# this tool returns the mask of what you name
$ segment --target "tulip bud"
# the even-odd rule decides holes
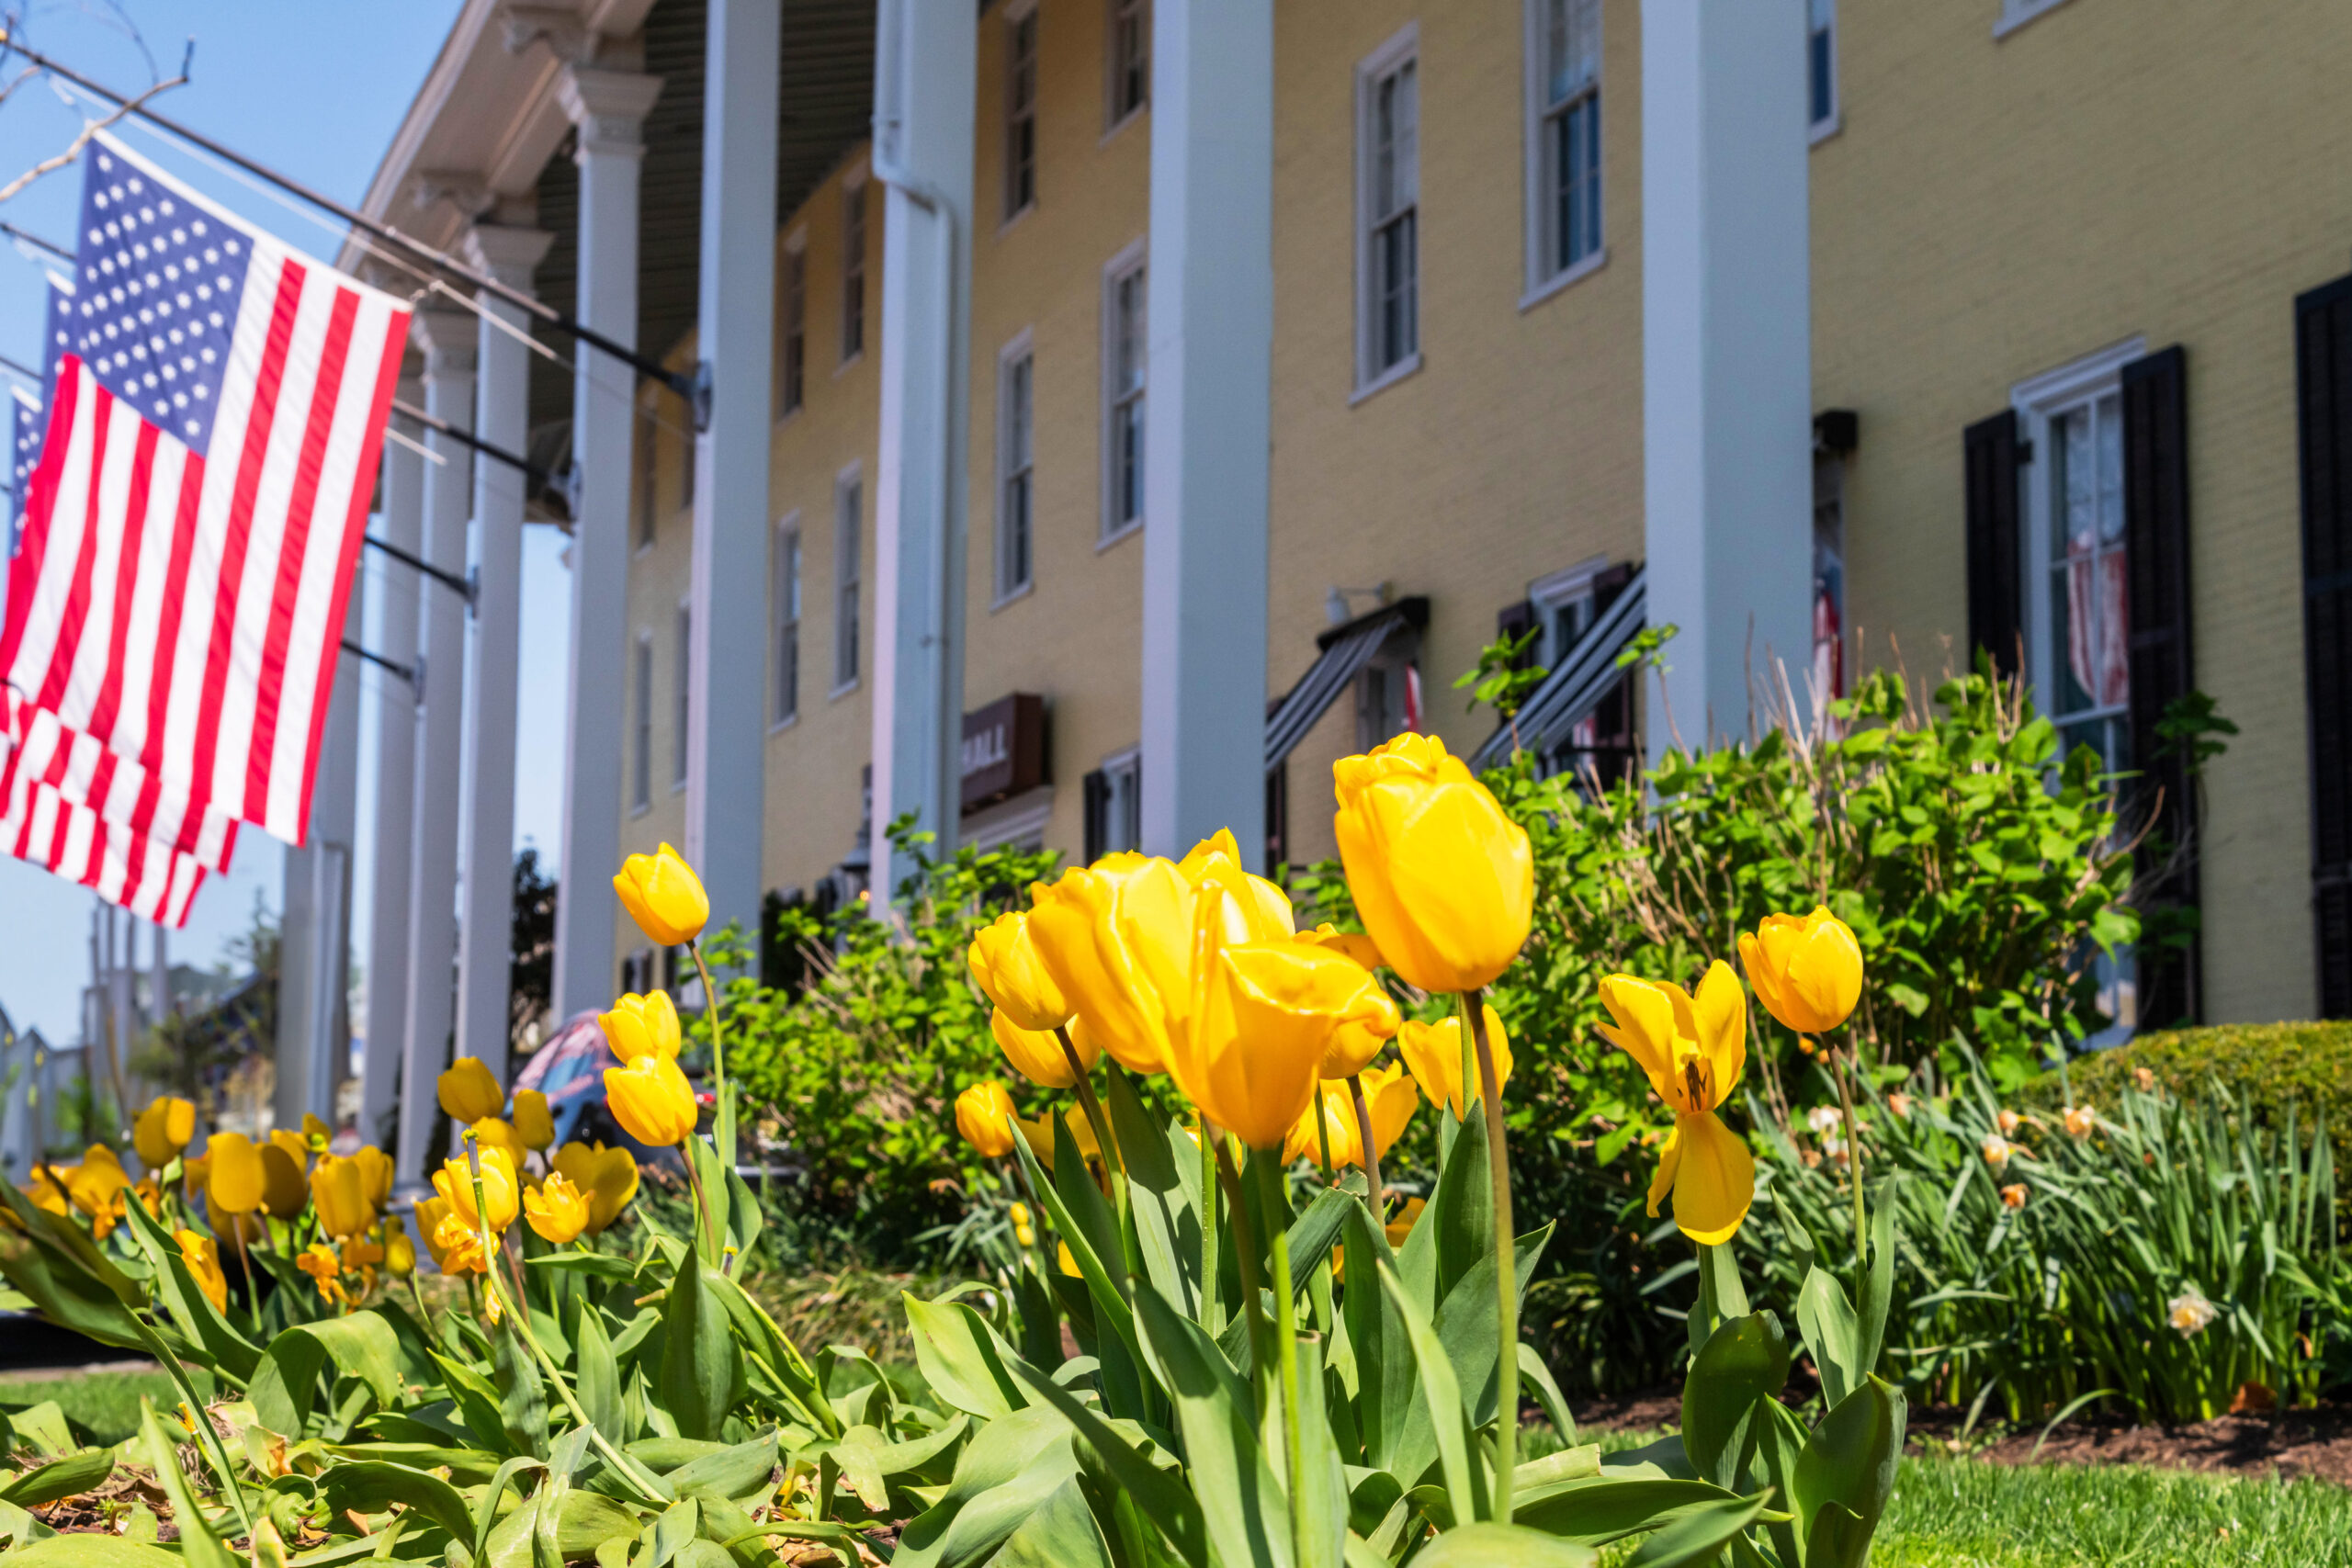
[[[1012,1153],[1015,1111],[1006,1086],[996,1080],[985,1080],[968,1087],[957,1096],[955,1107],[958,1133],[983,1157],[997,1158]]]
[[[393,1162],[384,1151],[373,1145],[363,1145],[351,1156],[361,1171],[363,1186],[368,1203],[379,1211],[385,1209],[390,1201],[394,1176]]]
[[[480,1150],[478,1170],[465,1157],[453,1157],[433,1175],[434,1187],[451,1210],[468,1224],[478,1227],[486,1222],[492,1234],[503,1232],[516,1217],[518,1207],[518,1181],[510,1154],[502,1147],[491,1146]],[[477,1175],[480,1187],[479,1205],[476,1191]]]
[[[642,995],[632,993],[620,996],[611,1010],[599,1015],[599,1025],[616,1058],[625,1064],[643,1055],[656,1055],[673,1059],[680,1054],[683,1033],[672,998],[665,992],[657,990]]]
[[[553,1168],[588,1196],[590,1207],[587,1233],[597,1235],[612,1224],[636,1192],[640,1179],[638,1165],[629,1149],[574,1142],[564,1145],[554,1156]]]
[[[220,1261],[217,1241],[194,1230],[182,1228],[174,1235],[179,1247],[181,1258],[198,1286],[217,1310],[225,1311],[228,1298],[227,1281]]]
[[[554,1144],[555,1134],[547,1096],[541,1091],[526,1089],[514,1093],[513,1124],[522,1143],[532,1151],[545,1151]]]
[[[1070,1089],[1077,1080],[1059,1040],[1051,1032],[1035,1032],[1023,1028],[1000,1008],[991,1014],[991,1032],[1012,1066],[1033,1083],[1046,1089]],[[1080,1048],[1073,1037],[1072,1049],[1077,1052],[1081,1067],[1090,1073],[1099,1057],[1099,1049]]]
[[[608,1107],[624,1129],[642,1144],[657,1147],[682,1145],[695,1128],[698,1112],[692,1088],[674,1060],[656,1054],[639,1057],[624,1067],[606,1069],[604,1074]]]
[[[357,1160],[323,1155],[310,1178],[310,1189],[322,1234],[340,1239],[359,1234],[374,1223],[374,1213],[367,1196],[367,1176]]]
[[[150,1170],[160,1170],[181,1153],[194,1136],[195,1107],[188,1100],[159,1096],[135,1119],[132,1140],[141,1161]]]
[[[1774,1019],[1799,1034],[1820,1034],[1842,1025],[1859,1002],[1863,975],[1862,956],[1853,931],[1821,906],[1806,916],[1768,915],[1754,934],[1741,932],[1738,944],[1742,965],[1761,1003]]]
[[[1457,1120],[1467,1119],[1463,1086],[1463,1051],[1459,1016],[1449,1016],[1433,1025],[1408,1020],[1401,1024],[1396,1038],[1404,1062],[1424,1094],[1432,1103],[1446,1105]],[[1507,1086],[1514,1065],[1508,1034],[1498,1012],[1490,1005],[1482,1003],[1483,1020],[1499,1088]],[[1483,1099],[1483,1087],[1476,1076],[1475,1062],[1468,1102],[1475,1103]]]
[[[1362,1010],[1366,973],[1344,956],[1285,940],[1247,942],[1214,949],[1199,995],[1199,1012],[1191,1019],[1170,1066],[1178,1084],[1212,1122],[1233,1132],[1253,1149],[1278,1149],[1312,1100],[1322,1063],[1336,1031]]]
[[[1022,1030],[1045,1033],[1068,1023],[1074,1011],[1044,966],[1029,936],[1025,915],[1009,910],[978,933],[968,949],[967,964],[974,981],[1001,1012]]]
[[[413,1273],[415,1263],[414,1247],[403,1224],[391,1231],[385,1244],[386,1268],[394,1277],[406,1277]]]
[[[591,1215],[590,1198],[560,1173],[550,1175],[538,1188],[525,1194],[521,1204],[531,1229],[548,1242],[560,1246],[571,1242],[586,1229]]]
[[[1408,983],[1429,992],[1459,992],[1490,984],[1514,961],[1531,929],[1533,894],[1532,855],[1527,833],[1507,816],[1493,796],[1436,738],[1408,732],[1362,756],[1341,759],[1333,768],[1338,804],[1335,831],[1344,869],[1363,922],[1381,954]]]
[[[493,1116],[481,1119],[472,1125],[471,1132],[477,1143],[484,1148],[496,1147],[507,1152],[513,1168],[521,1171],[526,1164],[526,1148],[517,1130],[503,1119]]]
[[[268,1143],[256,1147],[265,1178],[263,1206],[272,1217],[289,1221],[300,1213],[310,1197],[305,1178],[305,1161],[287,1145],[290,1144],[308,1149],[298,1135],[274,1131]]]
[[[707,896],[695,873],[668,843],[662,842],[654,855],[631,854],[613,882],[621,902],[646,935],[659,946],[675,946],[695,938],[710,916]]]
[[[460,1124],[468,1124],[499,1113],[504,1107],[504,1093],[497,1080],[480,1059],[469,1056],[458,1059],[451,1068],[437,1075],[438,1100],[443,1111]]]
[[[259,1151],[245,1135],[234,1133],[216,1133],[208,1143],[209,1178],[206,1190],[209,1201],[229,1214],[242,1215],[261,1206],[266,1192],[266,1178]]]

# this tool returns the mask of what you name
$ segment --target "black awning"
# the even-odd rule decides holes
[[[1411,596],[1317,634],[1319,654],[1313,665],[1273,706],[1267,719],[1264,766],[1270,772],[1281,764],[1348,685],[1401,628],[1423,629],[1427,625],[1429,609],[1427,597]]]
[[[1616,658],[1645,626],[1645,571],[1636,570],[1624,587],[1521,706],[1516,719],[1516,744],[1526,750],[1544,754],[1565,743],[1575,726],[1591,714],[1623,677]],[[1513,726],[1506,722],[1476,750],[1470,761],[1475,771],[1498,766],[1509,759],[1514,743]]]

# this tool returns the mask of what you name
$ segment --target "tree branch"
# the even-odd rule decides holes
[[[0,189],[0,203],[5,203],[41,177],[75,161],[97,132],[114,125],[164,91],[187,84],[187,78],[184,74],[155,84],[99,119],[87,122],[65,151],[35,165]]]

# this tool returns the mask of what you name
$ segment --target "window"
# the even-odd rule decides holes
[[[778,381],[775,402],[778,420],[788,416],[802,407],[805,389],[806,336],[805,329],[807,255],[804,233],[786,243],[778,276],[778,321],[779,325]]]
[[[1148,105],[1151,16],[1149,0],[1108,0],[1106,125],[1114,128]]]
[[[1106,540],[1144,520],[1145,399],[1148,354],[1146,248],[1140,241],[1113,261],[1105,275],[1103,337],[1105,403],[1104,424],[1105,489],[1102,535]]]
[[[2001,15],[1994,27],[1994,36],[1997,39],[2065,3],[2065,0],[2002,0]]]
[[[1847,459],[1842,453],[1817,449],[1814,460],[1814,523],[1813,698],[1823,703],[1847,694],[1843,651],[1845,515],[1842,500]]]
[[[1602,251],[1602,180],[1600,156],[1601,0],[1532,0],[1529,15],[1529,231],[1528,283],[1532,293],[1599,259]]]
[[[1422,729],[1420,686],[1417,660],[1418,640],[1400,628],[1356,677],[1358,750],[1366,752],[1399,734]]]
[[[1418,355],[1418,105],[1415,29],[1409,28],[1359,69],[1360,308],[1362,313],[1359,384],[1367,387],[1414,364]]]
[[[673,696],[673,788],[683,788],[687,782],[691,757],[689,732],[691,700],[691,672],[693,653],[691,602],[682,599],[676,612],[676,657]]]
[[[650,807],[650,756],[652,741],[653,675],[653,651],[651,632],[640,632],[634,651],[634,747],[632,761],[631,799],[633,810],[642,811]]]
[[[843,271],[841,361],[844,364],[861,355],[865,345],[865,300],[866,209],[867,184],[862,175],[843,186]]]
[[[654,410],[640,404],[639,414],[639,524],[637,547],[639,551],[650,549],[657,543],[659,518],[658,480],[659,429]]]
[[[1140,750],[1131,749],[1105,759],[1100,768],[1086,778],[1084,859],[1091,862],[1106,853],[1140,849]]]
[[[1004,218],[1009,220],[1032,206],[1036,198],[1037,66],[1037,12],[1034,4],[1007,18],[1006,47]]]
[[[775,689],[772,723],[780,727],[797,718],[798,703],[799,637],[802,610],[802,565],[799,518],[797,512],[777,525],[773,560],[772,609],[775,625]]]
[[[1001,602],[1033,585],[1034,450],[1034,359],[1026,332],[1000,355],[998,385],[998,462],[996,596]]]
[[[1809,122],[1816,140],[1837,130],[1839,119],[1837,71],[1836,0],[1808,0],[1808,38],[1807,50]]]
[[[854,466],[837,478],[835,493],[836,523],[834,544],[835,609],[834,687],[836,695],[854,685],[860,674],[859,653],[860,636],[859,598],[862,544],[862,479]]]

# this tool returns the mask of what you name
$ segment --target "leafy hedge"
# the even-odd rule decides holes
[[[2069,1064],[2064,1080],[2054,1070],[2036,1080],[2025,1093],[2034,1103],[2055,1107],[2064,1102],[2069,1082],[2075,1102],[2111,1103],[2136,1079],[2136,1069],[2146,1068],[2156,1081],[2187,1099],[2196,1099],[2209,1080],[2217,1080],[2269,1122],[2281,1122],[2290,1104],[2307,1128],[2314,1111],[2324,1116],[2336,1143],[2352,1138],[2352,1021],[2222,1025],[2150,1033],[2121,1047],[2080,1057]]]

